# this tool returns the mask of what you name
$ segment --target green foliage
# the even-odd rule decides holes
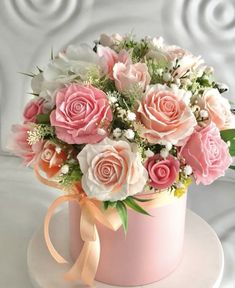
[[[229,166],[230,169],[235,170],[235,166],[233,165]]]
[[[36,116],[36,120],[37,124],[50,124],[50,113],[46,114],[39,114]]]
[[[235,129],[226,129],[228,130],[224,130],[220,131],[221,138],[226,142],[229,143],[229,151],[231,156],[235,156]]]
[[[122,222],[123,228],[126,235],[128,228],[128,216],[127,209],[125,205],[122,201],[117,201],[116,204],[116,208],[119,214],[120,218]]]
[[[124,200],[123,201],[125,204],[137,212],[145,215],[151,216],[150,214],[139,205],[137,203],[133,197],[130,196],[128,197]]]
[[[105,201],[103,202],[103,206],[104,210],[107,210],[109,208],[116,208],[118,212],[122,222],[123,228],[125,233],[127,233],[128,225],[128,217],[127,206],[139,213],[146,215],[151,216],[148,212],[141,207],[137,202],[147,202],[153,200],[151,199],[147,199],[139,198],[132,196],[130,196],[125,199],[121,201]]]
[[[81,181],[82,175],[82,173],[80,167],[78,163],[67,163],[69,166],[69,172],[66,174],[58,176],[59,179],[58,180],[61,185],[67,188],[80,181]]]

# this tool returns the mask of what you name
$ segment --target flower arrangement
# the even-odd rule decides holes
[[[103,33],[92,49],[87,45],[70,46],[58,53],[42,71],[39,67],[36,74],[28,74],[32,79],[33,98],[26,106],[23,113],[24,124],[14,125],[11,147],[15,154],[23,159],[26,165],[37,166],[48,179],[57,183],[65,192],[70,193],[71,188],[80,183],[85,196],[102,202],[105,209],[115,207],[119,212],[125,229],[127,229],[127,205],[142,213],[148,214],[138,203],[140,200],[136,194],[143,193],[159,193],[166,190],[178,197],[185,193],[192,180],[207,185],[223,175],[232,162],[232,158],[235,154],[235,122],[229,102],[221,94],[227,90],[226,86],[215,81],[212,68],[207,66],[202,59],[179,47],[165,44],[162,38],[153,38],[147,37],[138,41],[131,35],[123,36],[116,34],[109,36]]]

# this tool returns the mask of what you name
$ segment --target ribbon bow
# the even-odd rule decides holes
[[[48,209],[44,222],[44,236],[48,250],[54,259],[59,263],[69,263],[56,250],[51,241],[49,233],[49,227],[51,219],[57,207],[65,202],[74,201],[79,205],[81,210],[80,227],[80,231],[81,237],[84,243],[81,253],[69,271],[64,275],[65,279],[69,281],[80,280],[86,284],[92,286],[98,266],[100,257],[100,240],[96,225],[96,220],[108,228],[114,231],[118,230],[122,224],[120,218],[116,209],[111,209],[104,211],[103,210],[99,201],[89,199],[85,197],[83,192],[79,190],[79,187],[73,187],[73,194],[62,196],[56,199]],[[34,170],[38,180],[47,185],[54,188],[61,189],[60,185],[41,176],[36,166]]]

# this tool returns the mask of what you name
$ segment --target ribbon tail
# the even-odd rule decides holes
[[[44,221],[44,236],[47,247],[50,253],[55,260],[59,263],[68,263],[56,250],[53,245],[50,238],[49,229],[49,225],[53,214],[57,207],[63,203],[63,202],[72,201],[70,200],[77,201],[77,196],[73,195],[68,195],[66,196],[62,196],[56,199],[49,208]]]
[[[95,226],[96,240],[94,241],[89,241],[85,242],[81,252],[78,258],[68,273],[64,276],[66,280],[71,281],[80,280],[84,283],[90,286],[94,285],[94,281],[99,262],[100,254],[100,240],[98,234],[97,229]]]
[[[70,281],[79,280],[83,281],[86,284],[91,286],[93,283],[95,277],[99,262],[100,254],[100,241],[96,225],[95,224],[95,218],[93,212],[92,207],[89,200],[80,203],[81,209],[80,227],[80,231],[81,237],[84,243],[82,250],[78,258],[70,270],[65,276],[65,279]]]

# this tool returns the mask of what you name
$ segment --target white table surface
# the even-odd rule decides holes
[[[0,159],[0,256],[0,287],[5,288],[32,288],[28,274],[27,267],[27,248],[30,239],[35,230],[42,221],[48,207],[51,203],[60,193],[39,183],[34,177],[31,169],[25,168],[21,165],[19,160],[11,157],[5,157],[1,156]],[[190,190],[188,200],[188,206],[194,211],[205,219],[214,229],[217,233],[223,246],[225,259],[224,275],[220,288],[235,288],[235,195],[234,182],[218,181],[210,186],[193,186]]]

